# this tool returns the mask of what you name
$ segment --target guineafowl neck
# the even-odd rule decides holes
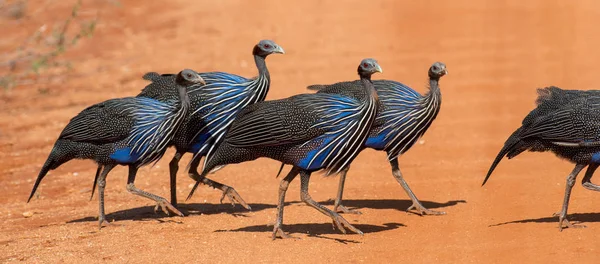
[[[433,108],[436,112],[439,111],[439,108],[441,104],[441,93],[440,88],[438,84],[439,78],[430,78],[429,83],[429,91],[424,97],[425,104],[429,109],[430,107],[428,106],[433,106]]]
[[[364,100],[373,100],[378,102],[379,98],[372,82],[370,76],[361,76],[361,81],[365,89],[363,89],[364,93]]]
[[[254,55],[254,57],[255,63],[258,69],[259,74],[258,78],[265,78],[268,80],[266,81],[270,81],[270,75],[266,65],[265,59],[267,58],[259,56],[258,55]]]
[[[190,104],[190,100],[188,95],[187,90],[185,87],[178,87],[179,100],[180,102],[181,109],[187,110],[189,108]]]

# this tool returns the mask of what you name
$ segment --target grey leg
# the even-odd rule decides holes
[[[310,206],[316,209],[320,212],[332,218],[333,222],[341,232],[346,233],[346,228],[355,233],[360,234],[364,233],[353,226],[342,217],[338,214],[332,211],[320,204],[313,200],[309,194],[308,189],[310,177],[310,173],[301,169],[300,173],[301,179],[301,200]]]
[[[200,182],[213,188],[221,190],[223,194],[220,200],[221,204],[226,195],[234,206],[236,202],[238,203],[248,210],[251,210],[251,208],[238,193],[235,189],[231,187],[209,179],[200,175],[197,170],[200,161],[200,157],[194,159],[190,165],[190,168],[188,172],[190,177],[198,182]],[[220,167],[216,169],[220,169]]]
[[[389,162],[392,168],[392,173],[397,182],[402,186],[405,191],[412,201],[414,203],[406,210],[409,211],[414,209],[421,215],[443,215],[446,213],[442,211],[436,211],[425,208],[420,202],[416,196],[412,191],[404,179],[398,165],[398,160],[397,158]]]
[[[582,180],[582,184],[586,189],[594,191],[600,191],[600,186],[591,183],[591,179],[595,171],[598,167],[600,164],[590,164],[587,170],[583,179]]]
[[[272,235],[272,239],[274,240],[278,237],[283,238],[293,238],[284,232],[282,228],[283,216],[285,196],[286,192],[291,181],[297,176],[299,172],[298,168],[294,166],[285,178],[281,180],[278,195],[277,216]]]
[[[139,189],[135,187],[134,183],[138,168],[133,165],[129,165],[129,173],[128,178],[127,189],[130,193],[144,197],[153,200],[157,202],[157,204],[154,210],[157,211],[159,206],[168,216],[170,211],[180,216],[185,216],[181,212],[174,207],[164,198],[150,193]]]
[[[177,190],[176,181],[176,176],[179,168],[178,164],[181,158],[184,154],[184,153],[178,151],[174,156],[170,162],[169,164],[170,176],[170,184],[171,204],[175,207],[177,207],[177,197],[176,188]]]
[[[90,202],[93,198],[94,192],[96,188],[97,184],[98,178],[101,172],[103,167],[102,165],[98,165],[97,170],[95,176],[93,185],[90,198]]]
[[[563,222],[567,228],[575,228],[586,227],[582,225],[577,225],[573,224],[568,221],[567,216],[568,205],[570,197],[571,191],[576,180],[576,178],[580,171],[588,165],[584,164],[577,164],[571,173],[567,176],[567,182],[564,197],[562,209],[559,213],[555,213],[554,216],[559,216],[559,230],[562,231],[563,227]],[[593,173],[594,168],[591,173]],[[588,169],[588,174],[590,171]]]
[[[342,204],[344,186],[347,173],[349,170],[349,166],[345,168],[344,168],[339,176],[340,178],[338,189],[337,196],[335,200],[333,211],[336,212],[348,213],[357,214],[361,214],[360,210],[349,209],[343,205]]]
[[[106,178],[108,174],[115,166],[116,165],[105,165],[107,166],[103,166],[102,171],[97,178],[98,186],[97,184],[99,199],[99,214],[98,218],[99,222],[99,229],[101,229],[104,222],[105,223],[109,224],[109,223],[106,219],[104,204],[104,194],[106,183]]]

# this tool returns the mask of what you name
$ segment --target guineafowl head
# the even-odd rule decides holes
[[[253,55],[262,56],[260,57],[265,57],[271,54],[276,53],[283,54],[285,53],[283,49],[277,44],[273,41],[269,40],[262,40],[254,47],[253,51]]]
[[[430,68],[428,73],[430,78],[434,79],[438,79],[443,76],[447,74],[448,74],[448,72],[444,63],[439,62],[435,62]]]
[[[176,79],[177,84],[181,85],[182,86],[188,86],[196,84],[200,84],[204,85],[206,84],[203,78],[196,72],[192,70],[188,69],[184,69],[177,74]]]
[[[365,77],[370,78],[370,76],[374,73],[378,72],[382,73],[382,68],[381,68],[376,60],[371,58],[366,58],[368,59],[363,59],[358,67],[358,73],[361,77]]]

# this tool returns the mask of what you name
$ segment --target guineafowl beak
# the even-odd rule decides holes
[[[375,71],[380,73],[384,73],[383,72],[382,68],[378,65],[374,65],[376,66]]]
[[[199,75],[195,75],[197,76],[195,77],[191,80],[189,81],[193,84],[199,84],[206,85],[206,83],[204,79]]]
[[[444,71],[444,75],[447,75],[448,74],[448,70],[445,69]]]
[[[285,51],[279,46],[278,45],[274,51],[273,51],[274,53],[285,54]]]

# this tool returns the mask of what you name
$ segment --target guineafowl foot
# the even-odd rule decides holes
[[[280,225],[276,224],[273,231],[272,236],[272,240],[274,240],[278,238],[278,237],[284,239],[299,239],[298,237],[292,236],[284,232]]]
[[[413,202],[413,203],[407,210],[407,211],[416,210],[417,213],[422,216],[423,215],[444,215],[447,214],[443,211],[437,211],[425,208],[424,206],[419,203],[417,203]]]
[[[600,191],[600,186],[593,184],[590,182],[584,182],[583,184],[584,188],[588,189],[589,190],[596,191]]]
[[[246,209],[251,211],[251,208],[243,199],[237,192],[236,190],[228,186],[224,186],[223,190],[222,188],[223,193],[221,198],[220,199],[220,203],[222,203],[226,195],[234,207],[236,202],[238,203]]]
[[[342,233],[346,234],[346,229],[358,234],[363,235],[363,232],[354,227],[350,223],[337,213],[320,204],[313,200],[308,191],[308,187],[310,178],[310,172],[304,171],[300,171],[301,181],[301,200],[318,211],[332,218],[335,230],[336,226]],[[280,200],[280,205],[282,208],[282,200]]]
[[[222,204],[225,197],[226,196],[228,197],[233,207],[237,203],[244,207],[245,209],[250,210],[251,210],[251,208],[244,200],[235,189],[229,186],[211,180],[207,178],[200,179],[202,180],[200,181],[204,184],[216,189],[220,189],[223,193],[220,201]]]
[[[337,229],[341,231],[342,233],[346,234],[346,230],[349,230],[357,234],[361,235],[365,234],[363,232],[351,225],[348,221],[338,214],[334,212],[332,212],[331,217],[333,221],[334,229],[334,231],[337,226]]]
[[[333,211],[335,212],[347,214],[354,214],[361,215],[362,213],[362,212],[356,209],[350,209],[345,206],[341,205],[335,205]]]
[[[572,223],[567,219],[566,214],[567,213],[560,212],[558,213],[554,213],[553,216],[558,216],[559,218],[559,231],[561,231],[565,228],[586,228],[586,226],[582,224],[576,224]]]
[[[182,217],[184,216],[180,211],[171,204],[165,200],[163,201],[157,201],[157,204],[154,209],[154,212],[157,213],[159,208],[167,215],[170,215],[170,212]]]
[[[107,226],[111,225],[109,221],[107,221],[105,216],[100,216],[98,221],[99,223],[99,229],[101,230],[103,226],[103,225],[105,222]]]

